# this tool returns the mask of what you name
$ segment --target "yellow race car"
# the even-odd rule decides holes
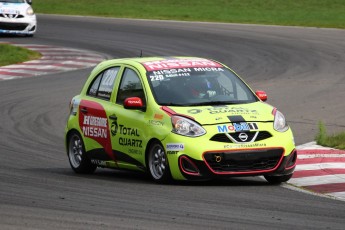
[[[269,183],[281,183],[290,179],[295,168],[297,156],[292,132],[287,124],[283,114],[265,102],[268,96],[262,91],[253,92],[230,68],[214,60],[194,57],[146,57],[108,60],[101,63],[93,69],[80,94],[71,99],[70,112],[65,131],[65,140],[68,158],[72,169],[78,173],[92,173],[98,167],[137,170],[149,173],[155,182],[165,183],[171,180],[205,180],[238,176],[256,176],[263,175]]]

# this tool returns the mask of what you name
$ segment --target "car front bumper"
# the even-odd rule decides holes
[[[222,140],[213,141],[214,139],[212,134],[194,138],[187,137],[175,134],[171,134],[163,140],[163,145],[165,146],[172,177],[177,180],[200,180],[231,177],[268,175],[275,176],[287,175],[292,174],[295,168],[297,157],[297,153],[290,128],[287,132],[281,133],[270,131],[273,135],[268,138],[257,142],[237,143],[227,143]]]
[[[180,156],[178,161],[180,171],[185,178],[189,180],[199,180],[234,177],[268,175],[275,176],[288,175],[293,173],[296,165],[297,151],[293,150],[288,156],[284,156],[284,150],[279,148],[275,149],[258,149],[223,152],[212,152],[203,154],[209,158],[202,161],[193,159],[185,155]]]
[[[36,17],[34,16],[29,16],[31,17],[19,18],[12,18],[14,19],[1,17],[0,20],[0,33],[9,34],[25,34],[30,35],[35,33],[37,29],[37,24]]]

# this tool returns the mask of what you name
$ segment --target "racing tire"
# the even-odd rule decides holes
[[[167,183],[171,181],[171,174],[168,161],[167,155],[164,148],[160,142],[156,141],[151,144],[149,149],[147,161],[149,170],[149,172],[153,180],[158,183],[163,184]]]
[[[293,175],[294,174],[290,174],[288,175],[277,176],[273,176],[265,175],[264,178],[271,184],[279,184],[285,182],[287,182]]]
[[[68,145],[68,151],[67,153],[70,165],[74,172],[82,174],[90,174],[94,172],[96,170],[97,166],[91,163],[90,159],[86,156],[86,153],[83,141],[80,135],[79,134],[74,132],[70,136],[69,134]]]

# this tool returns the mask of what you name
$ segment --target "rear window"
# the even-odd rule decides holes
[[[113,90],[114,84],[117,74],[119,70],[119,67],[114,67],[106,70],[102,72],[98,75],[97,76],[90,85],[90,86],[87,93],[90,97],[91,96],[107,100],[110,100],[111,95]]]

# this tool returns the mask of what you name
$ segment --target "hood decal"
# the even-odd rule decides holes
[[[228,120],[229,118],[230,122],[235,123],[241,122],[245,122],[245,118],[244,120],[243,116],[239,115],[234,115],[236,116],[228,116]]]

